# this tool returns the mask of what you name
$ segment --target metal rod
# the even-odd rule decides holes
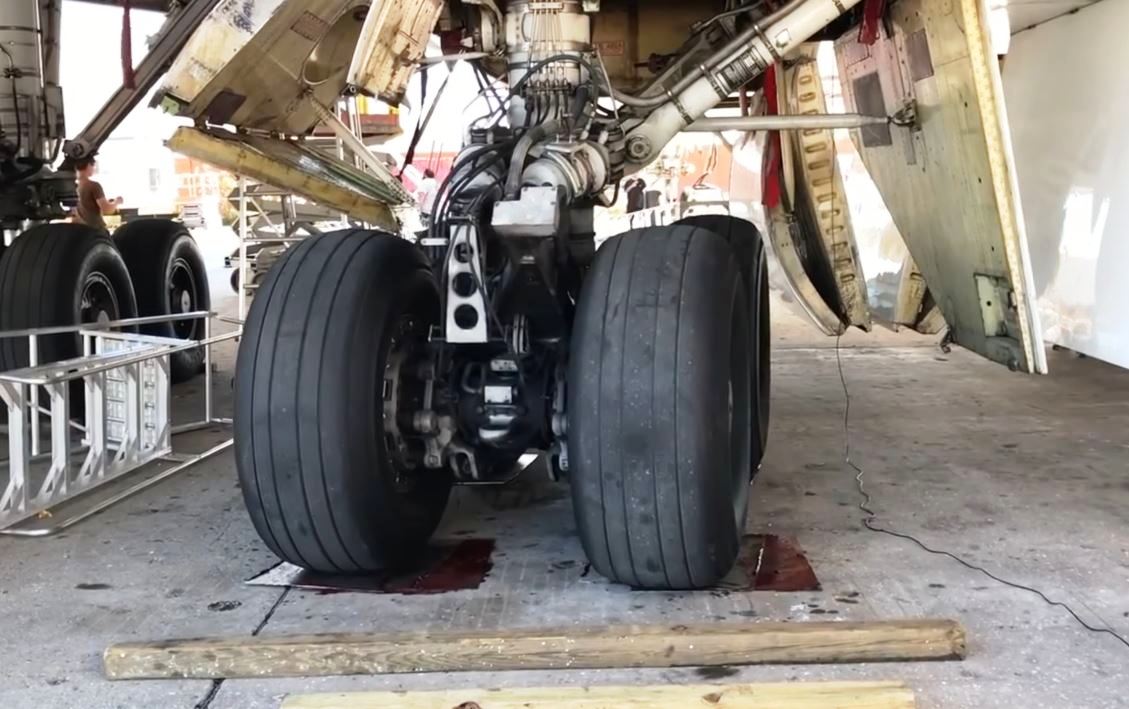
[[[336,135],[353,154],[362,161],[376,176],[386,179],[397,195],[406,203],[410,201],[410,197],[388,169],[368,148],[364,143],[335,113],[316,101],[310,101],[311,105],[320,119],[333,130]]]
[[[40,453],[40,418],[38,413],[39,407],[39,386],[31,386],[30,391],[30,401],[32,410],[31,421],[31,453],[34,457]],[[39,365],[38,340],[38,335],[32,334],[28,336],[29,354],[29,367],[35,367]]]
[[[0,381],[15,382],[32,385],[45,385],[59,381],[67,381],[139,363],[163,355],[189,350],[201,346],[221,342],[239,337],[240,332],[230,332],[203,340],[187,342],[181,345],[167,347],[160,349],[152,348],[136,354],[112,355],[102,364],[63,374],[49,374],[37,376],[29,376],[9,372],[0,374]],[[78,366],[77,360],[69,360],[73,366]],[[64,367],[66,363],[54,363]]]
[[[708,71],[680,92],[675,92],[640,124],[628,131],[626,173],[634,172],[650,162],[664,146],[687,126],[703,116],[734,91],[759,75],[767,68],[856,5],[861,0],[794,0],[751,27],[756,36],[734,48],[732,42],[707,62]]]
[[[215,313],[208,311],[195,311],[188,313],[140,317],[99,323],[82,323],[73,325],[32,328],[17,330],[0,331],[0,338],[9,338],[40,335],[65,334],[78,332],[82,330],[106,330],[122,327],[169,322],[215,316]]]
[[[684,132],[699,132],[785,130],[858,128],[874,125],[885,125],[889,122],[886,116],[874,116],[852,113],[842,114],[767,115],[738,117],[708,117],[699,119],[685,128]]]
[[[209,428],[218,424],[218,421],[213,421],[201,420],[193,422],[178,425],[171,427],[171,434],[176,435],[184,433],[192,432]]]
[[[63,520],[49,528],[31,529],[8,529],[0,530],[0,534],[27,537],[43,537],[52,535],[96,514],[119,502],[144,490],[192,466],[225,450],[233,445],[233,439],[229,439],[187,460],[136,484],[104,500],[89,508]]]
[[[212,346],[210,342],[212,329],[210,319],[205,319],[205,341],[209,342],[205,346],[205,420],[211,422],[213,418],[212,379]]]
[[[488,58],[492,54],[485,52],[478,51],[426,57],[420,60],[420,64],[424,66],[428,66],[445,62],[458,61],[463,60],[468,61]]]
[[[238,301],[239,317],[244,320],[247,314],[246,307],[246,282],[249,269],[247,267],[247,241],[248,237],[247,220],[247,209],[246,178],[240,174],[238,185],[239,197],[239,258],[237,282],[239,287],[238,292]]]

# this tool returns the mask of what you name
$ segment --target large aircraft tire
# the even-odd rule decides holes
[[[205,266],[194,239],[183,224],[171,220],[152,218],[127,222],[116,231],[113,238],[129,270],[137,300],[139,314],[143,317],[206,311],[210,308],[210,292]],[[149,324],[139,327],[143,334],[183,339],[199,340],[205,338],[205,322],[202,318]],[[187,381],[204,370],[205,355],[203,347],[174,352],[170,357],[170,374],[173,382]]]
[[[676,225],[633,230],[609,241],[599,251],[582,288],[572,336],[568,378],[568,441],[572,494],[582,543],[593,566],[606,577],[633,587],[655,589],[691,589],[712,586],[730,571],[736,559],[747,513],[752,447],[750,367],[751,339],[744,284],[730,247],[716,233],[694,226]]]
[[[424,255],[409,242],[381,232],[346,230],[312,238],[287,251],[268,273],[251,304],[239,349],[235,381],[235,455],[244,501],[258,534],[279,558],[301,567],[325,573],[363,573],[405,566],[417,561],[445,508],[452,483],[450,472],[400,468],[386,434],[385,413],[399,387],[389,385],[391,354],[408,356],[422,342],[439,315],[439,293]]]
[[[0,259],[0,330],[15,330],[113,321],[137,317],[137,306],[128,270],[118,251],[102,232],[80,224],[54,223],[32,227],[17,237]],[[80,337],[76,332],[40,336],[37,343],[39,364],[79,357],[82,351]],[[5,371],[30,366],[30,351],[27,337],[0,339],[0,370]],[[72,408],[80,402],[74,397],[83,387],[79,379],[72,388]]]

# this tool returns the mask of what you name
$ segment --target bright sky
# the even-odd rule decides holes
[[[61,75],[68,137],[77,134],[105,103],[122,82],[120,51],[122,16],[122,9],[70,0],[63,2]],[[464,115],[472,111],[485,112],[482,101],[472,102],[479,89],[468,66],[462,64],[445,92],[443,109],[436,111],[430,128],[419,146],[420,151],[455,151],[461,146]],[[182,121],[149,107],[147,96],[112,136],[115,140],[136,137],[166,139]],[[131,13],[133,60],[136,65],[147,53],[146,39],[158,32],[163,22],[163,14],[135,10]],[[445,67],[435,67],[431,72],[429,103],[447,73]],[[402,123],[408,135],[415,126],[416,117],[411,111],[405,111]],[[408,140],[406,135],[390,142],[386,149],[393,151],[406,149]],[[413,81],[409,96],[418,101],[418,79]]]
[[[64,0],[62,16],[61,67],[61,83],[63,87],[67,136],[76,135],[105,103],[122,82],[120,50],[121,44],[122,9],[69,0]],[[114,138],[139,135],[167,137],[180,122],[148,107],[146,98],[115,133]],[[158,31],[163,21],[163,14],[136,10],[131,13],[133,59],[135,64],[147,53],[146,39]]]

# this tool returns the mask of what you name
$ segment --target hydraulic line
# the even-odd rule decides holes
[[[855,5],[861,0],[794,0],[783,8],[755,24],[732,41],[698,72],[698,77],[682,89],[661,97],[662,105],[651,112],[646,119],[628,134],[628,160],[637,167],[650,161],[673,137],[743,85],[750,81]],[[676,89],[687,82],[677,84]]]

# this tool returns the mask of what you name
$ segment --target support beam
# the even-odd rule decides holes
[[[872,116],[855,113],[836,114],[766,115],[738,117],[708,117],[699,119],[683,130],[687,132],[715,132],[733,130],[739,131],[788,130],[858,128],[874,125],[886,125],[890,120],[883,116]]]
[[[197,639],[118,644],[108,648],[103,656],[105,675],[111,679],[180,678],[236,678],[473,671],[577,669],[937,660],[960,659],[965,653],[965,632],[954,620],[901,620],[897,621],[716,624],[689,626],[627,626],[479,631],[338,634]]]
[[[164,13],[168,12],[174,0],[131,0],[131,8],[136,10],[160,12]],[[84,3],[122,7],[122,0],[78,0]]]
[[[397,189],[335,159],[306,150],[297,142],[265,137],[230,133],[219,130],[208,131],[190,127],[180,127],[166,143],[171,150],[203,161],[217,167],[303,196],[317,203],[344,213],[354,220],[363,221],[394,232],[399,228],[389,205],[399,203],[402,187],[391,178]]]
[[[663,709],[674,707],[708,707],[715,709],[913,709],[915,702],[913,691],[900,682],[796,682],[719,685],[676,685],[592,687],[584,686],[508,689],[476,689],[433,691],[330,693],[288,696],[283,702],[282,709],[383,709],[391,706],[400,709],[451,709],[455,707],[480,707],[484,709]]]

